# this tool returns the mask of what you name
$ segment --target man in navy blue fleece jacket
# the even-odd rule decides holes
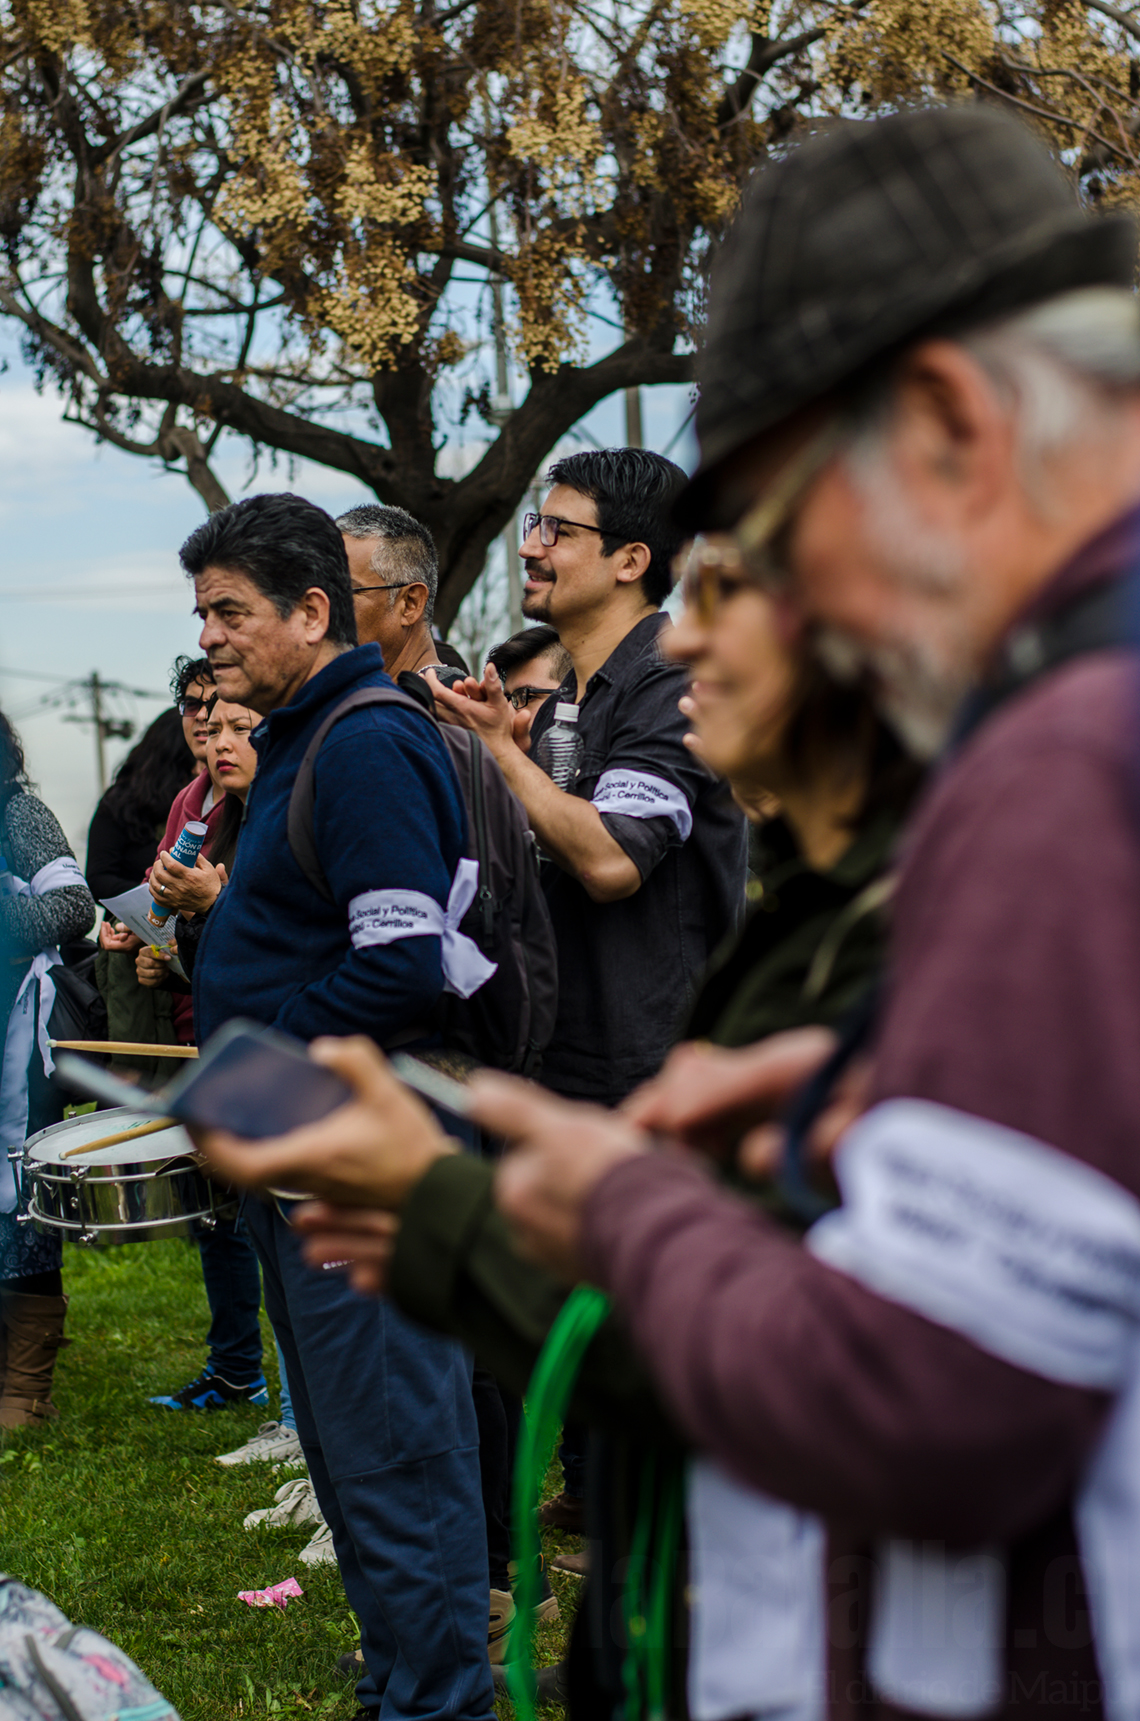
[[[238,1013],[302,1036],[364,1032],[382,1045],[419,1024],[443,990],[441,916],[462,851],[467,814],[444,743],[425,719],[404,710],[368,706],[334,724],[316,758],[313,826],[318,855],[335,900],[330,905],[306,879],[287,845],[287,811],[297,768],[318,726],[352,691],[388,683],[377,646],[358,647],[347,557],[332,518],[296,496],[266,495],[244,500],[213,515],[184,543],[180,559],[194,581],[202,634],[220,696],[269,715],[253,736],[259,758],[232,878],[209,915],[195,964],[195,1018],[201,1039]],[[360,1622],[366,1673],[356,1690],[362,1716],[488,1721],[494,1700],[487,1656],[488,1570],[469,1359],[458,1346],[414,1326],[390,1306],[360,1299],[340,1274],[305,1267],[288,1220],[288,1201],[249,1202],[246,1218],[263,1267],[266,1304],[285,1357],[300,1439],[350,1603]],[[390,912],[411,899],[422,912],[412,916]]]

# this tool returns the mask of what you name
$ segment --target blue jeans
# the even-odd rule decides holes
[[[280,1402],[279,1423],[296,1433],[296,1426],[284,1357],[280,1345],[275,1339],[275,1346],[277,1355],[280,1386]]]
[[[211,1321],[207,1337],[208,1361],[214,1373],[233,1384],[246,1383],[260,1376],[262,1364],[262,1343],[259,1319],[261,1288],[257,1256],[240,1215],[235,1221],[218,1220],[214,1230],[198,1229],[197,1240]]]
[[[341,1272],[310,1269],[301,1258],[299,1242],[276,1203],[247,1200],[243,1213],[262,1264],[267,1312],[284,1355],[298,1433],[321,1510],[329,1526],[346,1596],[359,1621],[367,1674],[355,1688],[360,1706],[386,1721],[492,1721],[493,1687],[487,1656],[488,1567],[470,1361],[459,1345],[412,1323],[385,1300],[357,1296]]]

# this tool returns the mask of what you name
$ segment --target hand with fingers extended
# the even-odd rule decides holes
[[[495,1176],[496,1202],[516,1232],[523,1252],[571,1282],[580,1276],[579,1241],[584,1206],[595,1185],[616,1163],[649,1150],[650,1142],[621,1115],[592,1105],[562,1099],[529,1082],[484,1071],[471,1081],[472,1117],[491,1133],[506,1139],[513,1149],[502,1160]]]
[[[778,1118],[798,1089],[811,1078],[835,1048],[835,1035],[823,1027],[809,1027],[778,1033],[752,1046],[728,1049],[701,1042],[684,1042],[671,1052],[658,1076],[635,1091],[620,1108],[627,1119],[639,1129],[666,1134],[717,1159],[725,1160],[749,1132]]]
[[[132,952],[139,950],[142,942],[124,923],[105,918],[99,930],[98,941],[100,948],[109,951]]]
[[[323,1118],[278,1138],[252,1142],[222,1131],[190,1131],[212,1167],[223,1180],[245,1187],[272,1187],[302,1190],[343,1206],[397,1210],[434,1160],[458,1150],[443,1132],[431,1111],[394,1076],[373,1042],[361,1036],[345,1039],[318,1039],[309,1048],[311,1058],[337,1073],[352,1089],[353,1098]]]
[[[493,664],[487,664],[482,683],[470,677],[450,688],[444,687],[430,668],[425,674],[435,698],[437,712],[443,720],[471,730],[493,753],[516,746],[514,720],[517,715],[507,698],[499,675]]]
[[[291,1225],[304,1238],[303,1253],[310,1266],[322,1268],[345,1268],[354,1290],[363,1295],[381,1295],[387,1290],[388,1273],[399,1225],[397,1216],[382,1210],[340,1206],[324,1202],[311,1202],[295,1209],[291,1216]]]

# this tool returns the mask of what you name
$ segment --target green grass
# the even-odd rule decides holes
[[[336,1658],[358,1640],[335,1566],[306,1567],[295,1558],[312,1531],[245,1532],[241,1520],[252,1508],[269,1505],[282,1477],[263,1464],[224,1469],[211,1461],[217,1453],[240,1445],[276,1407],[275,1352],[266,1326],[266,1372],[271,1384],[272,1409],[234,1408],[203,1414],[174,1414],[146,1405],[147,1396],[181,1385],[200,1369],[208,1318],[196,1248],[185,1242],[171,1241],[88,1252],[67,1248],[64,1270],[72,1345],[60,1355],[53,1395],[63,1415],[45,1429],[0,1433],[0,1568],[48,1595],[71,1619],[98,1628],[124,1648],[187,1721],[229,1721],[229,1717],[310,1716],[342,1721],[356,1712],[352,1686],[336,1672]],[[540,1629],[537,1660],[556,1660],[576,1602],[577,1580],[553,1573],[563,1619]],[[286,1609],[252,1609],[237,1599],[238,1591],[262,1587],[295,1576],[305,1593]],[[573,1539],[554,1538],[548,1551],[579,1546]],[[502,1699],[498,1713],[509,1718],[513,1709]]]

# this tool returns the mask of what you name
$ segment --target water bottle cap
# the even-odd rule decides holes
[[[208,832],[208,824],[202,821],[188,821],[183,829],[195,836],[205,836]]]
[[[560,702],[555,705],[554,720],[570,723],[577,723],[579,715],[579,707],[575,704],[567,702]]]

